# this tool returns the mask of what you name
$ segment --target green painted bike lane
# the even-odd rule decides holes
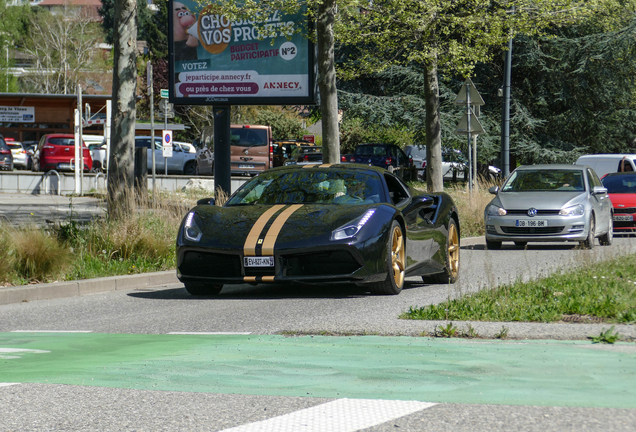
[[[497,341],[367,336],[354,337],[254,335],[154,335],[71,333],[0,333],[0,382],[50,383],[155,390],[311,397],[415,400],[431,402],[586,407],[636,408],[636,344],[595,345],[581,341]]]

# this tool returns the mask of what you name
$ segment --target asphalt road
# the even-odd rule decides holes
[[[201,356],[202,348],[184,348],[188,337],[227,337],[219,333],[242,333],[256,336],[288,334],[397,335],[400,346],[416,345],[427,338],[418,337],[437,323],[398,320],[398,315],[410,307],[436,303],[454,296],[518,279],[525,279],[635,251],[635,238],[618,238],[613,246],[584,251],[567,244],[531,245],[525,251],[508,247],[498,251],[485,251],[479,239],[463,242],[461,280],[453,286],[431,286],[411,279],[400,296],[368,296],[363,290],[342,285],[328,287],[243,285],[225,288],[218,297],[193,298],[179,285],[0,306],[0,347],[13,347],[0,356],[0,382],[11,382],[10,376],[22,377],[17,385],[0,387],[0,430],[226,430],[319,430],[316,417],[295,419],[299,415],[317,415],[308,408],[319,410],[318,418],[340,418],[328,409],[345,410],[347,419],[368,419],[368,413],[354,403],[357,399],[341,395],[355,394],[356,370],[367,370],[378,389],[441,375],[457,384],[431,400],[426,392],[415,400],[433,405],[420,405],[413,411],[399,411],[398,407],[371,407],[372,412],[388,412],[377,424],[355,423],[348,428],[323,425],[323,430],[405,431],[580,430],[634,430],[636,426],[636,404],[632,403],[634,343],[620,344],[596,357],[595,366],[588,366],[582,343],[566,341],[581,338],[581,332],[597,336],[600,326],[574,324],[472,323],[479,334],[489,337],[505,325],[514,338],[567,339],[561,342],[505,342],[482,351],[493,359],[493,350],[520,348],[519,353],[489,363],[476,352],[458,352],[438,364],[463,368],[430,374],[409,365],[380,365],[381,374],[369,363],[385,357],[373,354],[345,362],[347,355],[333,354],[350,368],[343,376],[339,365],[316,363],[314,372],[333,384],[334,392],[318,392],[321,380],[301,388],[281,385],[292,366],[279,367],[274,383],[267,381],[268,374],[236,362],[253,356],[249,342],[235,343],[235,348],[246,352]],[[563,397],[555,402],[533,396],[553,380],[526,379],[521,371],[530,355],[526,350],[539,344],[551,366],[586,365],[577,374],[588,380],[580,387],[562,382]],[[90,352],[101,349],[109,355],[123,349],[119,338],[129,334],[134,359],[117,358],[110,363]],[[504,393],[512,386],[494,381],[487,391],[495,399],[485,399],[477,384],[506,375],[523,382],[516,393]],[[176,332],[174,341],[151,358],[145,353],[149,338],[161,338]],[[308,351],[300,350],[273,360],[277,363],[307,362]],[[432,356],[455,349],[454,341],[431,340],[435,347]],[[188,386],[204,383],[203,370],[219,381],[206,391]],[[363,341],[379,336],[343,336],[331,338],[334,347],[344,345],[345,337]],[[534,368],[536,372],[561,376],[570,369]],[[106,342],[91,339],[80,341],[84,334],[61,333],[72,331],[90,332]],[[391,350],[373,338],[373,349],[384,355]],[[58,364],[46,359],[46,350],[57,354]],[[370,391],[369,399],[386,401],[382,394]],[[620,326],[621,334],[632,334],[634,326]],[[73,386],[73,371],[86,380]],[[168,361],[168,369],[151,369],[160,362]],[[415,391],[429,389],[428,384],[419,382]],[[59,348],[45,348],[59,337]],[[14,353],[22,348],[34,349],[23,355]],[[603,365],[603,357],[613,366],[610,371]],[[195,358],[182,359],[184,350]],[[223,358],[223,368],[213,361]],[[281,336],[270,336],[277,345]],[[435,356],[421,363],[431,365]],[[229,384],[220,385],[222,374]],[[186,387],[169,386],[178,381]]]

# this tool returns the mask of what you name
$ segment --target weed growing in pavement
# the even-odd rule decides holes
[[[476,330],[471,324],[467,324],[467,329],[462,334],[463,337],[468,338],[479,338],[480,336]]]
[[[451,322],[444,326],[439,325],[439,332],[436,325],[435,331],[435,335],[438,336],[449,338],[454,337],[458,334],[458,330],[456,326],[454,326],[452,322]]]
[[[585,315],[598,318],[603,321],[621,323],[633,322],[636,315],[636,254],[617,257],[606,262],[596,263],[564,273],[526,282],[519,281],[493,289],[486,289],[437,304],[423,307],[412,306],[399,317],[403,319],[470,321],[529,322],[554,322],[561,321],[565,315]]]
[[[591,339],[593,343],[605,343],[612,344],[621,339],[621,335],[617,332],[613,333],[615,326],[613,326],[605,332],[602,331],[598,336],[590,336],[589,339]]]
[[[508,335],[509,329],[503,326],[502,326],[501,330],[495,335],[495,338],[498,339],[506,339]]]

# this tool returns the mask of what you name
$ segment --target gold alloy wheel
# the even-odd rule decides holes
[[[457,279],[459,270],[460,248],[458,232],[455,224],[451,223],[449,228],[448,239],[448,251],[450,275],[453,279]]]
[[[405,257],[404,240],[401,228],[397,226],[393,228],[391,244],[391,255],[393,274],[396,286],[400,289],[402,288],[404,281]]]

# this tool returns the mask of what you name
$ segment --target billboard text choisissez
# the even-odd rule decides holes
[[[306,98],[308,103],[314,99],[313,46],[307,38],[307,20],[304,6],[295,14],[285,14],[276,10],[264,20],[229,20],[214,3],[201,7],[196,1],[182,0],[182,2],[172,1],[172,47],[171,58],[173,99],[187,99],[181,103],[205,103],[217,96],[247,103],[261,104],[269,98]]]

